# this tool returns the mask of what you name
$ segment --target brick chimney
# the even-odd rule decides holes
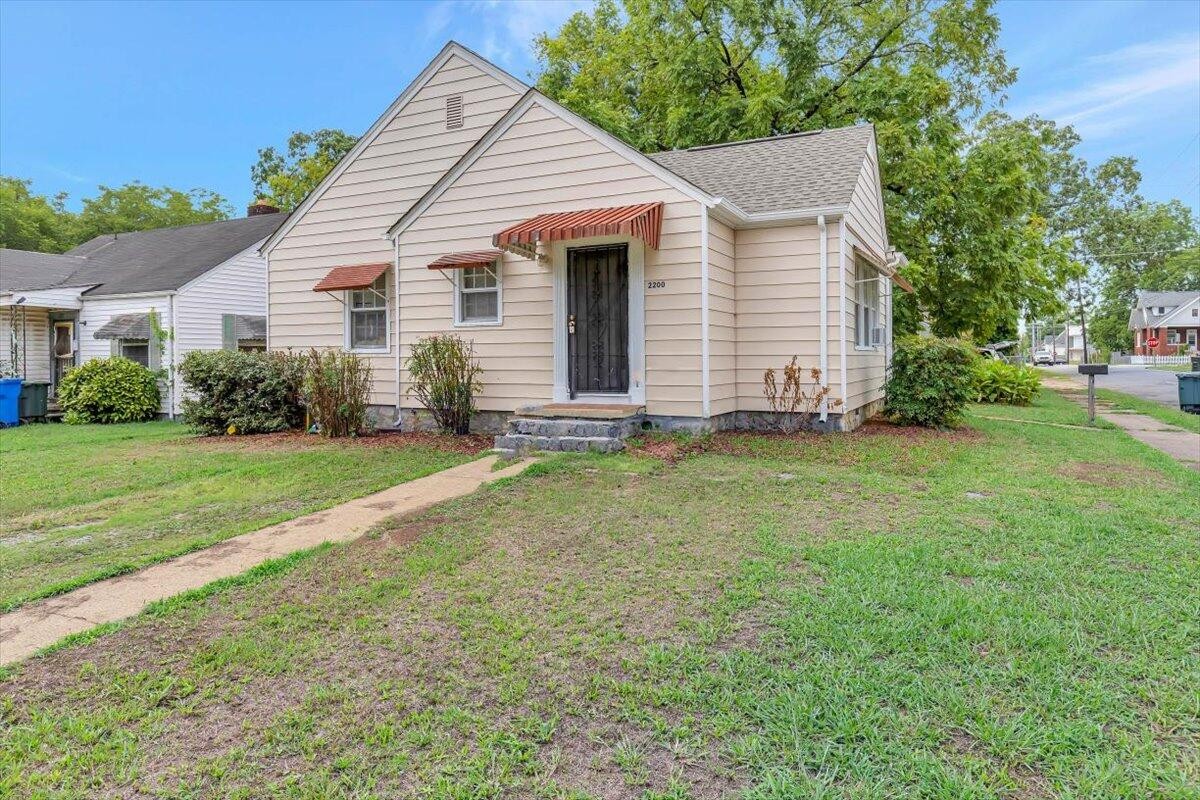
[[[247,216],[250,217],[261,215],[280,213],[280,209],[274,206],[267,200],[263,198],[259,198],[249,205],[247,209]]]

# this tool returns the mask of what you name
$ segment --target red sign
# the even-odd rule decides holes
[[[1157,348],[1159,341],[1157,337],[1151,337],[1147,339],[1147,345],[1151,348]]]

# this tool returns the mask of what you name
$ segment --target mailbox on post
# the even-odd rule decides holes
[[[1108,374],[1108,364],[1082,364],[1077,368],[1080,374],[1088,376],[1088,410],[1089,424],[1094,424],[1095,420],[1095,376]]]

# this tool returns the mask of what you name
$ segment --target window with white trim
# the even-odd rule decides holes
[[[872,330],[880,325],[879,272],[863,259],[855,259],[855,341],[857,347],[872,347],[871,337]]]
[[[470,267],[457,270],[456,293],[456,323],[462,325],[498,324],[500,320],[500,279],[498,263],[487,266]]]
[[[1166,340],[1168,345],[1178,345],[1180,342],[1180,338],[1179,331],[1175,329],[1168,329]]]
[[[356,351],[386,351],[388,347],[388,308],[387,279],[385,274],[381,275],[367,288],[348,291],[346,301],[346,341],[348,349]]]

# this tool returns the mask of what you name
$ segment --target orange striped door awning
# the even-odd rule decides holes
[[[490,266],[502,258],[504,252],[500,250],[483,250],[457,253],[441,256],[429,264],[428,268],[432,270],[459,269]]]
[[[658,249],[663,213],[662,201],[643,204],[543,214],[506,228],[493,236],[493,246],[530,258],[535,258],[537,241],[548,242],[611,235],[625,235],[640,238],[651,248]]]
[[[363,289],[367,288],[391,267],[391,263],[373,263],[368,264],[341,266],[335,267],[320,280],[314,287],[314,291],[322,292]]]

